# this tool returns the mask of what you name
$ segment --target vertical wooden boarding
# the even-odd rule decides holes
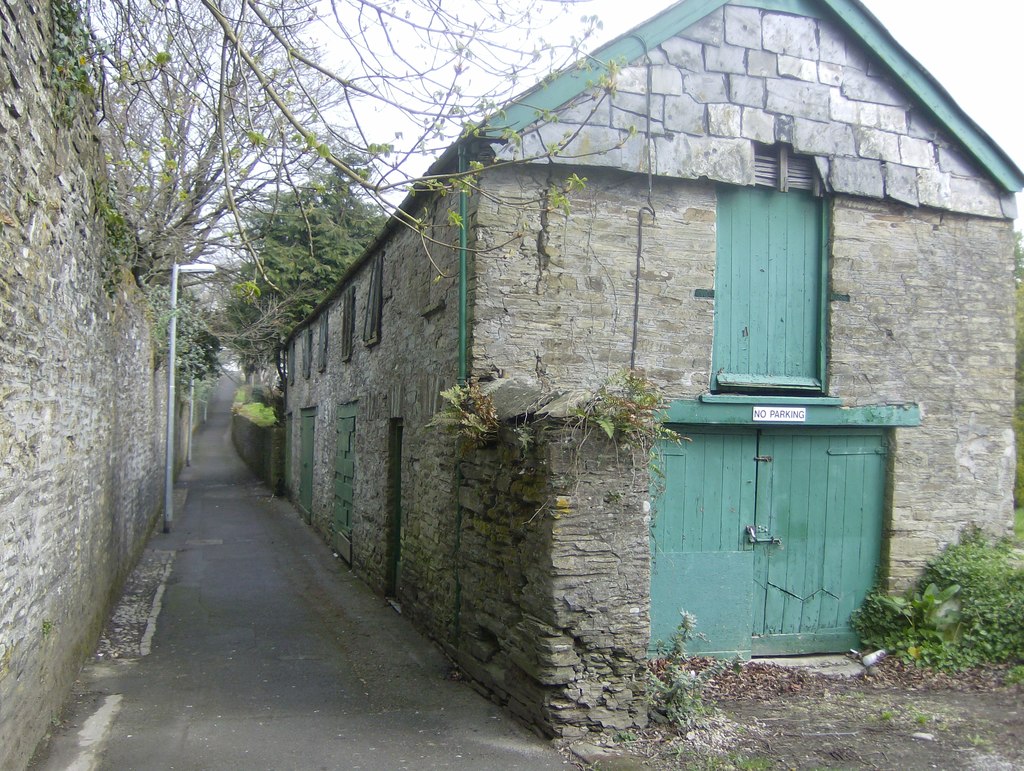
[[[821,200],[803,192],[784,193],[760,187],[745,188],[723,187],[718,192],[718,218],[712,389],[740,384],[747,386],[813,388],[821,385],[821,302],[823,277]]]
[[[761,655],[844,650],[858,642],[849,625],[849,615],[862,601],[874,581],[881,541],[885,449],[880,432],[847,431],[842,433],[763,431],[758,456],[772,458],[759,469],[757,520],[766,533],[782,542],[756,545],[753,653]]]
[[[385,594],[390,597],[396,597],[401,583],[402,541],[402,469],[403,447],[403,419],[394,417],[389,424],[388,451],[388,486],[389,512],[387,545],[388,551]]]
[[[317,411],[316,407],[301,409],[300,440],[300,471],[299,506],[308,522],[311,517],[312,505],[313,474],[315,446],[315,427]]]
[[[356,403],[351,403],[338,406],[336,418],[336,449],[334,483],[333,537],[334,547],[345,561],[351,564],[352,556],[352,523],[356,461],[355,443],[356,423]]]
[[[292,431],[293,433],[293,414],[290,412],[285,415],[285,434],[284,457],[284,480],[285,494],[290,497],[293,489],[292,472],[293,463],[292,454],[294,445]]]
[[[753,550],[744,542],[744,523],[753,521],[755,485],[753,459],[756,449],[756,434],[746,431],[704,433],[687,428],[691,442],[662,446],[663,489],[657,497],[652,532],[651,644],[668,643],[681,619],[681,610],[695,615],[699,637],[688,645],[689,652],[728,655],[749,655]]]

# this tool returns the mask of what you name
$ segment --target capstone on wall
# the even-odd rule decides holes
[[[83,660],[94,648],[114,594],[144,543],[161,503],[163,454],[161,393],[142,298],[130,278],[106,271],[104,225],[96,213],[95,189],[103,184],[103,164],[90,112],[82,109],[69,124],[55,119],[56,97],[45,78],[50,70],[50,4],[0,1],[0,328],[0,559],[0,768],[21,769],[60,707]]]

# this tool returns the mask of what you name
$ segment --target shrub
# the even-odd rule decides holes
[[[261,427],[270,427],[277,424],[277,417],[272,407],[256,402],[251,402],[246,404],[236,404],[232,410],[235,414],[248,420]]]
[[[696,619],[692,614],[683,613],[681,622],[672,636],[669,649],[661,651],[662,657],[651,661],[646,672],[645,690],[652,719],[668,722],[685,729],[700,723],[701,719],[714,713],[714,709],[704,701],[704,691],[709,681],[726,668],[727,662],[721,661],[699,672],[690,669],[687,664],[686,644],[695,637]]]
[[[1002,663],[1024,658],[1024,567],[1007,540],[991,544],[979,530],[971,530],[964,534],[959,544],[951,546],[929,564],[917,585],[905,597],[891,597],[880,591],[871,593],[851,621],[867,646],[884,648],[916,663],[942,669],[956,670],[988,663]]]

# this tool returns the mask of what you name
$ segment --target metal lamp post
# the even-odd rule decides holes
[[[173,491],[175,391],[176,357],[176,318],[178,279],[179,273],[211,273],[216,271],[216,266],[208,263],[196,263],[180,265],[175,263],[172,267],[171,279],[170,314],[168,333],[168,352],[166,448],[164,513],[163,520],[163,533],[169,533],[173,515]]]

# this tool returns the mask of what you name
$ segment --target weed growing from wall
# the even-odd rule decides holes
[[[690,669],[687,665],[686,645],[696,637],[697,620],[692,614],[683,612],[680,622],[667,647],[659,651],[660,655],[649,663],[645,676],[645,690],[652,718],[687,729],[714,713],[714,708],[704,702],[704,691],[709,681],[728,666],[728,662],[721,661],[699,672]]]
[[[456,385],[441,392],[440,395],[446,404],[427,425],[441,428],[457,437],[459,444],[459,450],[462,455],[473,449],[487,445],[496,439],[501,425],[492,399],[482,389],[478,381],[474,379],[463,385]]]

